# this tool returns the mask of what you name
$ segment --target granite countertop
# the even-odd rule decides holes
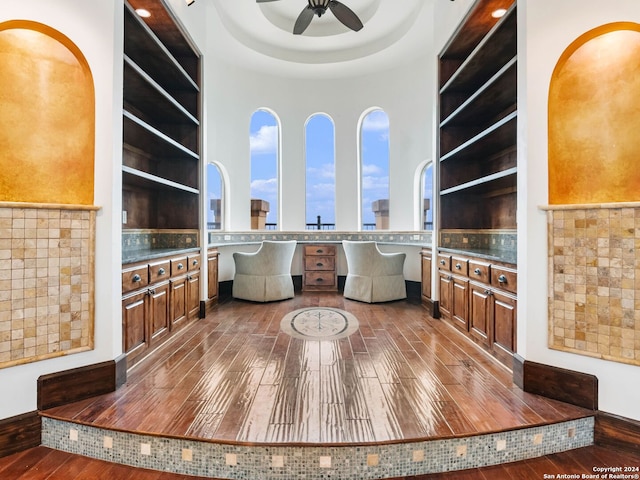
[[[513,264],[517,264],[517,252],[502,250],[480,249],[465,249],[467,250],[451,248],[438,247],[438,251],[449,253],[475,257],[491,261],[498,261]]]
[[[150,249],[130,251],[122,251],[122,264],[127,264],[151,260],[163,257],[186,254],[200,251],[200,248],[196,247],[197,248],[166,248]]]

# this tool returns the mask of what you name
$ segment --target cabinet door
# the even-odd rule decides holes
[[[453,277],[447,272],[439,272],[439,278],[440,294],[439,309],[442,317],[447,318],[451,318],[452,306],[453,301],[452,284]]]
[[[122,303],[122,315],[123,347],[128,359],[132,359],[144,352],[148,348],[149,344],[148,332],[146,327],[147,309],[147,292],[145,291],[123,298]]]
[[[171,327],[172,329],[182,322],[187,319],[187,280],[186,275],[172,280],[170,283],[170,311]]]
[[[431,273],[432,265],[432,259],[430,255],[422,254],[422,264],[421,289],[422,297],[426,299],[431,299],[432,297]]]
[[[451,313],[451,317],[455,324],[465,332],[469,330],[468,317],[468,309],[469,295],[468,293],[469,281],[463,278],[453,277],[451,285],[452,292]]]
[[[490,290],[486,286],[471,282],[469,285],[469,332],[478,342],[489,348],[490,344],[489,340],[490,336],[491,294]]]
[[[169,296],[170,298],[169,282],[151,286],[149,292],[149,321],[151,332],[150,331],[151,342],[154,343],[160,340],[169,333],[170,322],[169,315]]]
[[[195,272],[187,276],[187,283],[186,287],[187,291],[187,318],[198,318],[200,309],[200,272]]]
[[[516,346],[517,305],[517,300],[513,296],[494,291],[493,298],[493,323],[492,346],[496,354],[505,353],[510,356],[515,352]]]
[[[218,253],[214,254],[210,254],[208,258],[208,278],[207,293],[208,299],[213,299],[218,297]]]

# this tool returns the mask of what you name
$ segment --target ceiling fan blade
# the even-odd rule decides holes
[[[295,23],[294,27],[293,34],[300,35],[306,30],[314,16],[314,11],[309,5],[302,10]]]
[[[276,1],[278,0],[256,0],[257,3],[263,3]]]
[[[334,0],[329,1],[329,7],[332,12],[337,19],[346,26],[352,30],[357,31],[363,28],[363,24],[355,13],[349,8],[340,2]]]

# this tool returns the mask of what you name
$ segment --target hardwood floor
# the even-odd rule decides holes
[[[432,319],[421,306],[403,302],[369,305],[347,300],[336,294],[303,294],[290,301],[263,305],[231,300],[221,303],[204,319],[192,325],[131,370],[126,384],[115,392],[42,412],[46,416],[114,429],[243,443],[333,443],[401,441],[455,437],[570,419],[592,414],[587,410],[522,392],[512,382],[511,373],[444,322]],[[0,478],[20,480],[181,480],[202,478],[119,465],[46,448],[41,446],[0,459]],[[524,461],[464,471],[406,477],[397,480],[468,479],[542,479],[546,475],[593,473],[593,467],[640,467],[640,453],[621,452],[593,446]],[[292,310],[316,306],[344,309],[359,318],[359,331],[344,339],[329,341],[304,341],[280,332],[280,319]]]
[[[42,412],[46,416],[107,428],[162,435],[254,444],[345,444],[447,438],[532,426],[588,416],[590,411],[523,392],[512,383],[512,373],[475,346],[449,325],[431,318],[421,306],[404,302],[370,305],[344,299],[340,294],[306,293],[286,302],[263,304],[229,300],[133,368],[125,385],[115,392]],[[280,321],[289,311],[316,306],[344,309],[359,318],[359,330],[348,337],[330,341],[311,341],[295,338],[281,331]]]

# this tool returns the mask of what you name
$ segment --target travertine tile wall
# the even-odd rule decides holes
[[[597,205],[586,207],[549,207],[548,215],[549,257],[549,348],[567,351],[640,366],[640,206],[636,204],[625,206]]]
[[[29,205],[28,207],[0,204],[0,368],[86,350],[93,348],[95,207],[60,207]]]

